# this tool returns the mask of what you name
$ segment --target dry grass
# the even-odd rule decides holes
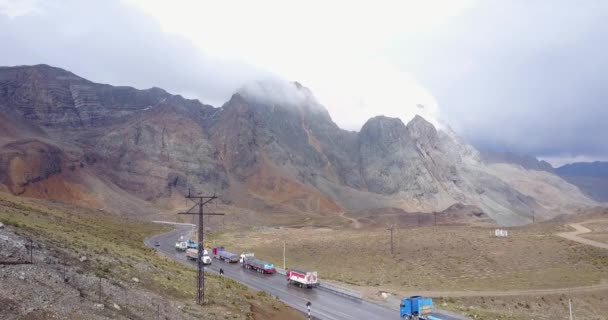
[[[254,230],[224,233],[216,238],[216,242],[236,251],[253,251],[260,257],[282,266],[282,251],[283,241],[287,241],[287,265],[319,270],[322,279],[335,280],[358,286],[383,288],[389,291],[444,290],[502,290],[540,288],[553,288],[592,285],[608,278],[608,256],[600,250],[558,238],[552,234],[556,228],[520,228],[511,230],[511,237],[504,239],[492,237],[493,230],[460,226],[442,226],[405,229],[397,230],[395,234],[395,256],[390,255],[390,239],[388,231],[380,229],[370,230],[352,230],[273,228],[258,228]]]
[[[506,320],[527,319],[544,320],[567,319],[569,311],[568,298],[572,299],[573,314],[575,319],[602,320],[608,319],[608,290],[592,293],[572,295],[565,295],[561,294],[555,295],[532,296],[518,297],[475,297],[452,299],[454,298],[438,299],[435,300],[438,305],[444,308],[456,311],[475,319],[493,319]]]
[[[608,279],[608,252],[557,237],[555,233],[568,229],[561,223],[542,223],[537,225],[510,229],[510,238],[494,238],[492,228],[461,226],[443,226],[398,229],[394,235],[395,255],[390,255],[390,235],[386,229],[309,228],[257,227],[226,231],[213,236],[212,241],[236,251],[253,251],[258,256],[282,267],[283,240],[287,245],[286,267],[301,267],[318,270],[322,281],[335,280],[361,291],[368,297],[376,296],[379,291],[393,292],[397,297],[431,290],[438,296],[447,293],[461,293],[465,291],[490,291],[564,288],[595,285]],[[569,296],[574,299],[579,319],[608,319],[608,290],[573,294],[519,295],[504,297],[462,297],[438,299],[438,306],[468,315],[475,319],[556,319],[564,316]]]

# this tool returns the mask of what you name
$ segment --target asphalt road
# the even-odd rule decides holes
[[[212,265],[205,268],[207,272],[219,273],[220,266],[224,271],[224,275],[250,287],[255,290],[261,290],[277,297],[289,306],[306,313],[307,309],[306,303],[310,301],[312,314],[316,319],[331,320],[350,320],[363,319],[367,320],[378,319],[399,319],[398,305],[393,309],[359,299],[346,297],[322,290],[318,288],[308,289],[288,285],[285,276],[278,274],[267,275],[244,269],[238,263],[232,264],[213,259]],[[151,237],[145,240],[147,245],[153,247],[157,240],[161,245],[155,248],[169,257],[192,267],[197,267],[195,262],[187,260],[184,253],[175,250],[175,243],[181,235],[186,236],[191,229],[191,226],[177,225],[174,231]],[[435,315],[445,320],[460,320],[458,318],[436,313]]]

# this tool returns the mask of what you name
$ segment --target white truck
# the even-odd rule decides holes
[[[242,253],[240,256],[240,258],[239,263],[243,264],[245,259],[248,258],[253,258],[255,257],[254,253]]]
[[[289,284],[294,284],[300,287],[312,288],[318,286],[318,277],[316,271],[309,272],[311,271],[306,271],[294,269],[287,269],[286,272],[287,280]]]
[[[190,260],[196,261],[198,257],[198,250],[196,249],[187,249],[186,252],[186,257]],[[212,262],[207,250],[205,249],[201,258],[203,265],[210,265]]]
[[[183,241],[177,241],[175,244],[175,249],[179,251],[185,251],[187,248],[187,243]]]

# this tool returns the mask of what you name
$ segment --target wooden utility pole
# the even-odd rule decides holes
[[[179,214],[189,214],[198,215],[198,240],[197,279],[197,304],[202,305],[204,302],[204,266],[202,260],[204,249],[204,215],[210,216],[212,215],[223,216],[223,213],[204,213],[204,206],[217,198],[217,196],[192,196],[189,188],[186,198],[194,202],[194,206],[187,211],[178,213]],[[198,212],[191,212],[191,210],[197,207],[198,205]]]

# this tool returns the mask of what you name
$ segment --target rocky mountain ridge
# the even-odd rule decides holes
[[[556,174],[563,178],[565,180],[577,186],[585,193],[594,200],[602,202],[608,202],[608,162],[602,161],[597,161],[593,162],[583,162],[567,164],[555,169]]]
[[[529,222],[532,216],[549,218],[572,206],[586,206],[595,204],[574,187],[549,172],[538,173],[504,164],[483,164],[478,152],[451,131],[440,131],[419,115],[405,125],[401,120],[381,116],[370,119],[359,132],[343,131],[331,119],[326,109],[316,101],[309,90],[297,83],[290,85],[299,99],[268,100],[264,95],[274,91],[258,83],[254,94],[246,90],[235,93],[220,109],[170,94],[159,88],[141,90],[93,83],[61,69],[40,65],[0,68],[0,121],[0,132],[6,131],[0,150],[0,186],[9,192],[81,202],[103,207],[111,203],[119,210],[134,211],[143,202],[172,207],[189,188],[221,195],[227,203],[262,210],[332,214],[396,208],[412,212],[429,212],[443,210],[456,203],[477,207],[501,224],[523,224]],[[18,130],[10,124],[15,121],[28,125]]]

